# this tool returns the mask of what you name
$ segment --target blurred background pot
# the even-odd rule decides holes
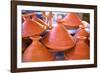
[[[64,24],[66,28],[69,29],[74,29],[78,28],[81,23],[81,20],[79,16],[77,15],[79,14],[72,13],[68,13],[64,18],[58,21],[59,22],[63,24],[63,26]]]

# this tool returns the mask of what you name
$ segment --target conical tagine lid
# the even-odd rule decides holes
[[[81,23],[81,20],[77,14],[73,13],[68,13],[61,21],[63,25],[67,26],[65,27],[70,29],[73,28],[78,28]]]
[[[42,45],[39,41],[39,37],[33,37],[35,38],[32,37],[33,42],[32,43],[25,51],[23,55],[23,62],[33,62],[46,61],[50,61],[54,60],[54,56],[49,52],[47,48]]]
[[[51,49],[57,50],[61,50],[61,51],[72,48],[75,44],[75,43],[72,37],[68,32],[67,29],[66,29],[62,26],[63,25],[58,23],[58,25],[51,30],[48,34],[42,41],[44,45]]]
[[[86,31],[84,26],[82,25],[80,25],[80,27],[76,33],[74,37],[84,36],[85,37],[89,37],[89,33]]]
[[[64,55],[66,60],[78,60],[89,59],[90,57],[90,51],[89,47],[84,41],[85,38],[86,40],[86,37],[80,37],[78,41],[76,42],[76,46],[73,48],[67,51],[65,51]]]
[[[38,22],[34,20],[34,21],[29,18],[29,16],[23,16],[24,20],[22,28],[22,35],[23,37],[27,37],[35,35],[39,35],[45,30],[44,26],[39,23]]]

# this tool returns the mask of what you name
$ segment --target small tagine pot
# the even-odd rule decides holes
[[[84,42],[86,39],[86,37],[80,36],[82,37],[78,37],[78,39],[74,48],[71,49],[64,52],[64,56],[66,60],[83,60],[91,58],[90,57],[90,49],[88,45]]]
[[[40,37],[38,36],[33,36],[35,37],[31,37],[31,38],[33,41],[30,46],[26,49],[23,55],[22,61],[25,62],[33,62],[46,61],[50,61],[54,60],[54,56],[48,51],[48,49],[39,42]]]
[[[51,49],[51,50],[62,51],[72,48],[75,44],[73,37],[68,33],[67,29],[65,29],[65,28],[62,24],[58,23],[56,27],[52,28],[52,29],[46,36],[42,41],[43,44],[47,47]]]
[[[68,29],[74,29],[78,28],[81,23],[81,19],[80,18],[77,14],[73,13],[69,13],[62,19],[58,20],[58,22],[63,23],[61,24],[66,25],[64,26]]]
[[[45,31],[45,27],[41,24],[38,22],[34,20],[31,20],[30,16],[29,15],[25,15],[23,16],[24,20],[22,28],[22,37],[29,37],[35,35],[39,35],[43,32]]]
[[[88,39],[90,35],[85,29],[86,27],[84,25],[80,25],[79,28],[74,36],[75,40],[77,41],[78,40],[77,37],[82,37],[80,36],[87,37],[85,41],[89,46],[89,39]]]

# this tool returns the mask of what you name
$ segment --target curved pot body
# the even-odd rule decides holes
[[[58,23],[58,26],[57,26],[53,28],[52,29],[42,41],[44,45],[51,49],[55,50],[62,51],[72,48],[75,44],[73,37],[68,33],[67,29],[65,29],[62,25]]]
[[[23,55],[23,62],[33,62],[46,61],[50,61],[54,60],[54,56],[49,52],[47,48],[40,43],[39,40],[34,40],[30,46],[26,49]]]
[[[84,41],[83,39],[82,41],[82,37],[81,39],[77,41],[75,47],[69,50],[64,52],[65,59],[68,60],[80,60],[89,59],[90,57],[90,51],[89,47]]]
[[[43,32],[44,32],[45,29],[43,25],[38,22],[34,20],[32,20],[27,16],[28,17],[24,17],[24,20],[22,28],[22,36],[25,37],[29,37],[35,35],[39,35]]]
[[[77,41],[78,40],[77,37],[82,37],[80,36],[85,37],[86,37],[85,43],[86,42],[89,46],[89,39],[88,39],[90,35],[85,29],[86,28],[79,28],[75,35],[74,36],[75,40]]]

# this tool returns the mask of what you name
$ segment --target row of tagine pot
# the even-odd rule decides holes
[[[24,21],[22,25],[22,47],[23,45],[22,49],[23,53],[22,54],[22,61],[25,62],[33,62],[46,61],[50,61],[67,60],[79,60],[88,59],[90,58],[90,54],[89,41],[90,43],[89,37],[89,33],[84,29],[87,27],[88,23],[82,21],[78,15],[74,13],[68,13],[63,19],[59,18],[58,17],[57,22],[56,20],[57,26],[51,28],[51,27],[49,28],[48,24],[43,21],[43,20],[38,18],[34,12],[33,14],[29,14],[23,15],[23,19]],[[77,32],[73,36],[67,31],[70,29],[77,29]],[[31,16],[32,18],[29,17]]]

